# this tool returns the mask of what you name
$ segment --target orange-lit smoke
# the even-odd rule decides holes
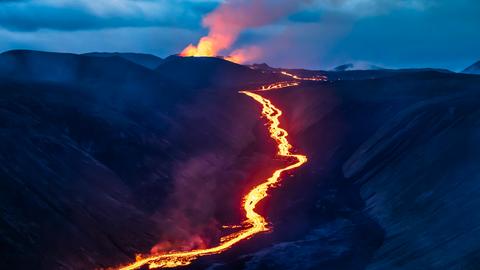
[[[203,26],[209,29],[208,35],[201,38],[197,45],[190,44],[179,54],[182,56],[217,56],[222,53],[231,53],[225,59],[239,63],[253,60],[259,56],[259,48],[255,49],[256,53],[252,55],[251,48],[244,50],[238,50],[231,52],[226,51],[232,47],[237,40],[239,36],[244,30],[268,25],[297,10],[299,6],[309,0],[302,0],[298,1],[290,0],[227,0],[203,19]]]
[[[230,55],[224,58],[227,60],[236,63],[242,63],[249,62],[256,59],[261,55],[261,49],[255,46],[251,46],[253,47],[241,48],[243,49],[238,49],[229,54]]]

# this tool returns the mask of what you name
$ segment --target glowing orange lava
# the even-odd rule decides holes
[[[327,79],[327,77],[323,76],[305,77],[300,77],[297,75],[295,75],[285,71],[281,71],[281,74],[288,76],[296,80],[313,81],[326,81]]]
[[[200,56],[211,57],[216,56],[218,51],[214,46],[212,39],[208,37],[203,37],[199,42],[197,46],[196,46],[192,44],[188,45],[180,54],[180,56],[189,56],[202,57]]]
[[[297,86],[301,83],[297,82],[277,82],[279,83],[275,83],[267,85],[264,85],[259,89],[255,91],[267,91],[271,90],[280,89],[293,86]]]
[[[203,38],[200,42],[198,46],[191,44],[186,47],[179,55],[183,57],[217,57],[215,50],[211,47],[211,43],[207,38]],[[222,58],[228,61],[240,64],[241,63],[245,62],[247,58],[245,54],[241,51],[235,51],[230,55]]]
[[[179,55],[183,57],[219,57],[218,54],[221,48],[214,46],[214,41],[211,37],[208,36],[201,38],[197,46],[192,44],[188,45]],[[255,46],[250,46],[245,48],[234,50],[227,56],[221,58],[239,64],[254,60],[261,54],[261,50]]]
[[[278,150],[277,154],[282,157],[296,160],[295,162],[285,167],[280,168],[274,171],[270,177],[260,184],[254,187],[244,198],[242,204],[245,211],[246,219],[241,226],[233,226],[228,228],[242,228],[242,229],[221,238],[219,244],[213,247],[188,251],[175,251],[162,254],[149,255],[144,257],[138,256],[134,263],[117,268],[123,270],[132,270],[144,266],[151,268],[170,268],[187,265],[199,257],[209,255],[221,253],[241,241],[250,238],[256,234],[269,230],[268,223],[265,218],[255,211],[257,204],[262,200],[267,197],[269,189],[275,187],[284,172],[292,170],[301,166],[307,162],[307,156],[299,154],[294,154],[291,152],[292,146],[287,139],[288,133],[286,130],[280,127],[280,118],[282,111],[273,105],[271,101],[254,92],[257,91],[264,91],[274,89],[278,89],[298,85],[298,82],[284,82],[275,84],[268,85],[254,91],[240,91],[240,93],[247,95],[262,105],[262,115],[268,119],[270,136],[277,144]]]
[[[200,40],[198,45],[196,46],[192,44],[188,45],[179,55],[183,57],[217,57],[217,48],[213,47],[211,39],[209,37],[205,37]],[[251,50],[235,50],[228,56],[223,57],[225,60],[239,64],[244,62],[251,58]]]

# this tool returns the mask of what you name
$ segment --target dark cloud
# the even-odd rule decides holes
[[[41,29],[72,30],[97,29],[127,27],[138,27],[159,26],[185,28],[191,28],[198,25],[203,15],[213,9],[218,4],[213,1],[174,1],[160,0],[156,1],[140,0],[107,0],[101,1],[79,0],[56,1],[50,0],[24,1],[9,1],[0,1],[0,27],[14,31],[35,31]]]

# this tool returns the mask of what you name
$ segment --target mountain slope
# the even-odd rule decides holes
[[[434,269],[476,269],[480,246],[478,245],[480,216],[470,210],[480,208],[480,171],[477,165],[480,160],[480,153],[478,121],[479,113],[478,95],[467,95],[460,97],[444,97],[418,103],[402,111],[388,123],[382,127],[354,153],[344,166],[344,172],[347,177],[363,184],[361,194],[367,201],[368,212],[387,231],[385,240],[368,269],[418,269],[428,266]]]
[[[135,162],[125,160],[126,156],[133,157],[142,144],[142,139],[147,133],[134,124],[126,112],[119,111],[111,102],[107,104],[85,91],[76,91],[69,87],[48,83],[11,83],[0,81],[0,187],[0,229],[2,233],[0,239],[2,268],[19,269],[62,269],[66,268],[91,269],[118,263],[113,258],[119,256],[128,260],[134,250],[147,249],[154,243],[149,236],[154,234],[155,223],[139,205],[137,197],[139,190],[132,188],[134,181],[127,174],[137,166]],[[130,110],[136,109],[129,104]],[[156,149],[150,144],[149,149]]]
[[[470,66],[466,68],[463,72],[463,73],[472,74],[480,74],[480,61],[477,62]]]
[[[271,81],[280,80],[281,76],[277,74],[265,74],[251,68],[218,58],[214,57],[189,57],[169,56],[155,71],[163,77],[174,81],[181,82],[190,87],[201,88],[208,86],[223,87],[230,87],[237,88],[239,91],[241,86],[250,85]]]
[[[0,53],[0,80],[7,81],[16,81],[26,83],[49,83],[66,85],[73,90],[80,90],[94,94],[96,98],[100,98],[111,104],[116,103],[120,106],[126,102],[136,102],[140,104],[151,103],[153,96],[164,95],[158,100],[165,100],[165,105],[169,104],[168,99],[187,93],[180,91],[167,95],[159,93],[165,89],[180,87],[169,80],[165,80],[149,69],[117,56],[109,57],[92,57],[84,55],[18,50]]]
[[[163,59],[154,55],[149,54],[137,53],[120,53],[114,52],[116,53],[98,52],[93,52],[84,54],[85,55],[95,57],[111,57],[118,56],[137,64],[138,64],[151,69],[155,69],[156,68],[162,63]]]
[[[376,79],[338,81],[314,84],[265,93],[268,98],[283,110],[282,123],[289,128],[289,132],[297,147],[310,158],[305,171],[299,171],[270,196],[269,206],[275,208],[271,220],[275,228],[271,237],[278,241],[273,245],[261,247],[261,241],[252,240],[259,248],[218,269],[252,269],[300,269],[420,269],[424,266],[429,269],[476,269],[475,264],[480,245],[474,240],[478,238],[478,215],[470,212],[477,208],[480,187],[478,169],[478,114],[480,96],[477,90],[480,78],[454,73],[412,72]]]
[[[286,78],[277,76],[279,69],[256,70],[215,58],[169,58],[156,70],[148,69],[116,56],[104,58],[81,55],[16,51],[0,55],[0,178],[0,258],[5,269],[103,269],[133,261],[135,254],[146,254],[159,241],[185,249],[192,238],[205,240],[192,246],[210,244],[226,233],[221,224],[236,224],[242,221],[243,213],[238,207],[246,190],[287,160],[275,159],[276,144],[272,142],[259,115],[261,107],[236,91],[255,83]],[[479,171],[479,76],[413,69],[406,71],[329,72],[330,81],[306,82],[296,87],[261,93],[283,111],[281,121],[298,153],[305,153],[309,159],[307,164],[287,177],[280,187],[272,191],[260,208],[274,230],[243,242],[225,253],[196,261],[185,269],[234,269],[271,270],[338,269],[344,270],[381,269],[435,269],[476,269],[480,247],[478,243]],[[320,71],[293,70],[304,76],[314,75]]]
[[[232,216],[231,207],[212,212],[201,207],[208,202],[237,203],[236,196],[228,192],[232,183],[243,180],[243,166],[251,160],[244,159],[236,160],[246,146],[254,141],[252,131],[257,123],[258,112],[245,109],[251,105],[248,100],[239,99],[236,91],[224,91],[213,94],[204,94],[184,88],[175,82],[163,80],[159,74],[118,57],[104,58],[67,54],[15,51],[1,55],[0,60],[10,65],[0,65],[0,180],[0,256],[2,267],[12,269],[93,269],[110,267],[133,260],[136,253],[146,253],[163,237],[171,237],[176,228],[186,230],[185,235],[189,237],[188,224],[169,224],[178,214],[170,212],[170,208],[192,212],[208,221],[217,217],[208,217],[218,212],[221,216]],[[176,183],[187,178],[193,188],[185,201],[176,191]],[[256,163],[266,159],[267,155],[251,152]],[[207,181],[215,183],[215,190],[202,191]],[[220,179],[233,174],[235,181],[221,184]],[[194,226],[201,232],[203,221]],[[211,230],[212,224],[205,222],[205,226]],[[235,122],[243,118],[241,126]],[[192,170],[191,176],[182,174]],[[202,171],[195,171],[199,165]],[[191,220],[192,225],[199,220]]]
[[[415,68],[393,69],[386,69],[373,66],[373,67],[366,69],[358,68],[357,70],[353,64],[348,64],[337,67],[334,71],[317,70],[293,69],[275,68],[271,67],[264,63],[265,64],[256,64],[249,66],[253,69],[261,71],[265,73],[278,73],[282,71],[286,71],[304,77],[326,76],[330,80],[353,80],[372,79],[389,77],[404,73],[427,73],[431,72],[446,73],[454,73],[446,69],[428,68]]]
[[[18,80],[31,81],[37,81],[80,84],[84,82],[89,83],[93,80],[108,80],[112,82],[117,80],[124,82],[129,79],[134,80],[141,80],[148,76],[149,69],[135,64],[118,56],[112,57],[104,58],[73,54],[63,53],[56,53],[22,50],[13,50],[0,54],[0,76],[5,78]]]

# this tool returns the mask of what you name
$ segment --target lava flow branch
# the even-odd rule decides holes
[[[327,81],[327,77],[322,75],[310,77],[301,77],[285,71],[283,71],[279,72],[283,75],[290,77],[293,79],[297,80],[310,81]]]
[[[288,133],[286,130],[280,127],[280,119],[282,112],[269,100],[254,92],[265,91],[271,89],[278,89],[298,85],[298,82],[291,82],[264,86],[257,90],[253,91],[240,91],[239,93],[244,94],[252,98],[262,106],[262,115],[268,120],[270,137],[277,143],[278,150],[277,155],[281,157],[295,160],[296,161],[287,166],[276,169],[271,176],[260,184],[254,187],[244,198],[242,203],[245,213],[246,219],[240,227],[242,229],[238,231],[222,237],[218,245],[213,247],[188,251],[174,251],[161,254],[156,254],[142,257],[138,255],[135,262],[117,269],[126,270],[137,269],[143,266],[148,266],[150,269],[155,268],[170,268],[187,265],[199,257],[209,255],[218,254],[228,249],[243,240],[248,239],[257,234],[262,232],[269,231],[268,223],[264,217],[255,211],[257,204],[268,196],[268,191],[275,186],[281,179],[282,173],[292,170],[301,166],[308,161],[305,155],[291,153],[292,146],[287,139]]]

